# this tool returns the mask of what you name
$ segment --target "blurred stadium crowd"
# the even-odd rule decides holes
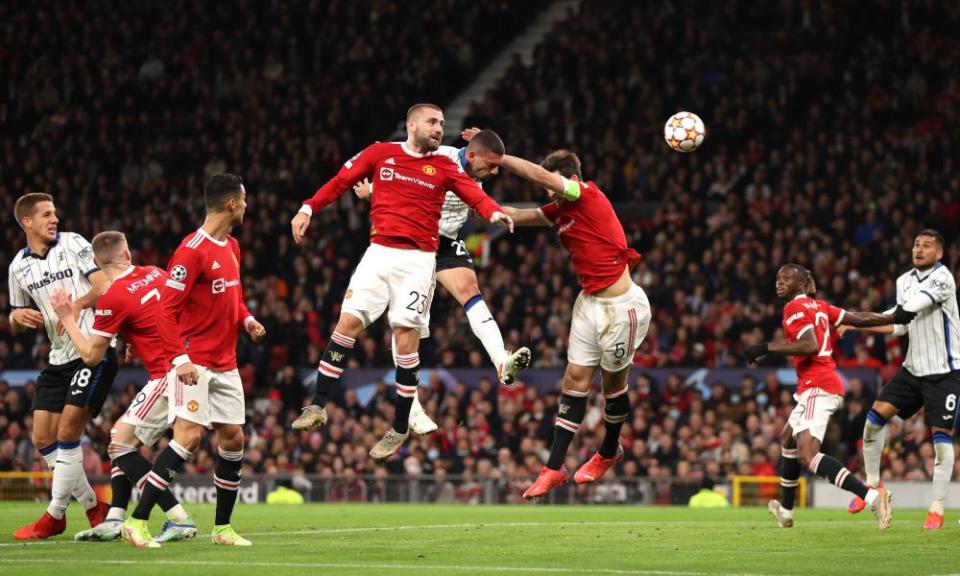
[[[670,3],[588,2],[550,33],[528,66],[517,60],[495,90],[481,94],[465,124],[495,128],[512,153],[536,159],[552,148],[569,147],[581,154],[584,170],[621,208],[629,242],[645,255],[634,276],[649,294],[655,316],[632,377],[633,418],[623,434],[627,455],[618,472],[649,477],[775,472],[779,456],[775,441],[792,399],[778,381],[750,382],[705,401],[676,378],[657,383],[643,376],[644,366],[742,366],[741,350],[779,332],[781,306],[772,290],[777,265],[794,260],[812,269],[822,297],[852,309],[882,310],[892,305],[895,278],[909,267],[913,234],[922,227],[939,228],[947,238],[945,265],[957,270],[960,211],[960,37],[960,7],[949,3],[809,3],[779,2]],[[62,228],[88,236],[106,228],[126,231],[138,263],[164,265],[170,252],[201,219],[203,177],[229,169],[244,176],[250,195],[246,221],[239,230],[246,297],[269,334],[260,346],[244,340],[239,355],[256,396],[270,400],[249,419],[251,472],[298,471],[326,474],[375,473],[366,451],[391,417],[390,391],[385,388],[368,406],[344,405],[324,432],[296,436],[285,426],[303,398],[291,366],[316,365],[336,318],[350,272],[366,245],[366,205],[349,195],[317,216],[305,247],[291,246],[288,223],[300,202],[366,143],[390,135],[412,101],[448,102],[547,2],[430,0],[413,19],[397,0],[349,2],[180,2],[144,6],[125,2],[66,3],[55,11],[17,0],[0,7],[0,210],[8,216],[0,246],[0,276],[24,240],[9,216],[18,195],[44,189],[57,198]],[[447,392],[437,385],[423,401],[442,429],[413,443],[380,472],[435,472],[528,477],[536,471],[550,435],[556,397],[520,387],[499,391],[488,382]],[[475,244],[488,264],[478,271],[481,286],[510,346],[531,345],[537,367],[563,367],[571,306],[579,289],[565,253],[548,230],[489,237],[478,228]],[[482,367],[488,362],[457,304],[439,289],[432,309],[433,335],[424,353],[425,364]],[[0,470],[36,466],[29,440],[29,388],[13,390],[0,381]],[[894,478],[929,478],[933,451],[923,429],[910,422],[890,448],[884,468]],[[876,367],[885,378],[900,364],[905,342],[848,335],[836,343],[840,365]],[[692,156],[673,153],[661,141],[662,121],[679,109],[695,110],[708,122],[708,142]],[[42,335],[12,336],[5,315],[0,320],[0,370],[42,367],[49,350]],[[856,382],[830,439],[846,460],[854,460],[869,394]],[[389,333],[379,323],[359,342],[356,366],[389,365]],[[500,202],[541,202],[544,194],[507,175],[485,186]],[[88,469],[96,469],[112,419],[131,398],[132,389],[113,403],[92,441]],[[602,417],[595,406],[571,457],[582,461],[595,445]],[[208,471],[213,461],[201,455],[190,465]]]

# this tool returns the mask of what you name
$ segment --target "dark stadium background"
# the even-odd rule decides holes
[[[411,18],[410,3],[387,0],[348,2],[12,2],[0,4],[0,211],[5,215],[0,252],[1,278],[24,239],[12,216],[14,199],[29,191],[55,195],[63,229],[89,236],[107,228],[126,232],[138,263],[164,265],[172,250],[202,219],[201,185],[207,175],[229,170],[244,176],[250,207],[239,238],[247,300],[269,333],[262,345],[243,339],[239,356],[249,395],[247,472],[313,479],[317,498],[371,497],[384,475],[409,473],[458,477],[456,499],[517,499],[519,480],[533,477],[549,440],[576,281],[564,252],[548,230],[501,236],[475,225],[471,242],[484,262],[479,283],[510,345],[533,348],[537,381],[498,391],[485,377],[488,361],[456,303],[439,290],[432,311],[433,335],[424,352],[426,366],[478,369],[435,378],[420,396],[442,430],[411,444],[384,468],[367,459],[367,449],[392,416],[392,388],[370,379],[363,404],[347,389],[323,433],[291,434],[288,425],[310,386],[300,376],[315,367],[334,323],[350,272],[366,246],[367,206],[348,195],[315,217],[306,246],[293,247],[287,224],[301,202],[367,143],[395,135],[408,105],[422,100],[447,106],[550,2],[424,0]],[[584,174],[601,185],[618,207],[631,244],[645,255],[634,276],[650,296],[655,318],[631,376],[632,415],[623,433],[627,457],[616,470],[628,487],[664,480],[646,499],[677,502],[703,476],[776,473],[778,431],[791,405],[788,371],[745,368],[741,354],[748,344],[778,336],[781,306],[772,290],[775,270],[789,260],[812,269],[823,298],[852,309],[884,310],[894,302],[894,278],[910,267],[909,248],[918,229],[936,227],[947,237],[945,265],[957,269],[960,207],[960,10],[955,3],[928,1],[629,2],[585,1],[547,34],[528,65],[516,59],[493,89],[477,96],[462,125],[447,125],[448,137],[471,125],[497,129],[511,153],[537,160],[553,148],[568,147],[582,155]],[[48,347],[43,334],[10,335],[6,291],[0,302],[0,470],[44,470],[29,438],[32,382],[21,382],[45,363]],[[860,369],[828,436],[828,448],[856,470],[865,406],[903,359],[905,342],[849,335],[835,345],[840,366]],[[894,426],[884,469],[890,478],[928,480],[933,451],[922,425]],[[87,474],[108,473],[105,450],[109,429],[140,384],[129,371],[100,421],[88,431]],[[679,109],[700,113],[710,134],[694,154],[676,154],[662,142],[662,122]],[[389,334],[380,323],[360,341],[354,367],[383,372],[390,365]],[[544,194],[508,175],[486,187],[499,202],[542,202]],[[570,459],[581,461],[595,449],[602,422],[595,402]],[[726,386],[683,379],[693,368],[735,369]],[[212,469],[209,445],[187,466],[202,474]]]

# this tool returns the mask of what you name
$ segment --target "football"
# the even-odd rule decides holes
[[[700,117],[690,112],[683,111],[675,114],[666,121],[664,128],[664,137],[668,145],[673,149],[682,153],[688,153],[697,149],[702,143],[705,137],[705,125]]]

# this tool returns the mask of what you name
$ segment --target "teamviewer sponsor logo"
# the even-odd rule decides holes
[[[433,190],[437,187],[435,184],[428,182],[419,178],[412,177],[406,176],[398,172],[396,172],[394,176],[397,180],[410,183],[416,184],[423,187]]]
[[[391,181],[394,179],[395,173],[394,169],[384,167],[380,169],[380,177],[381,181]]]

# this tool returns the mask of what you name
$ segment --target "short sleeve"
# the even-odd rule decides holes
[[[934,304],[939,304],[944,302],[956,293],[956,288],[953,276],[946,268],[941,268],[932,275],[920,291],[932,300]]]
[[[835,328],[840,326],[842,322],[846,312],[844,309],[831,305],[827,304],[826,306],[828,319],[831,326]]]
[[[31,306],[31,300],[28,292],[24,290],[20,283],[17,275],[12,265],[8,268],[8,283],[10,308],[27,308]]]
[[[126,310],[114,295],[108,292],[98,299],[94,313],[94,322],[90,333],[108,338],[113,338],[118,334],[126,316]]]
[[[74,258],[81,272],[87,276],[99,270],[94,258],[92,246],[86,239],[78,234],[70,234],[66,238],[65,247]]]

